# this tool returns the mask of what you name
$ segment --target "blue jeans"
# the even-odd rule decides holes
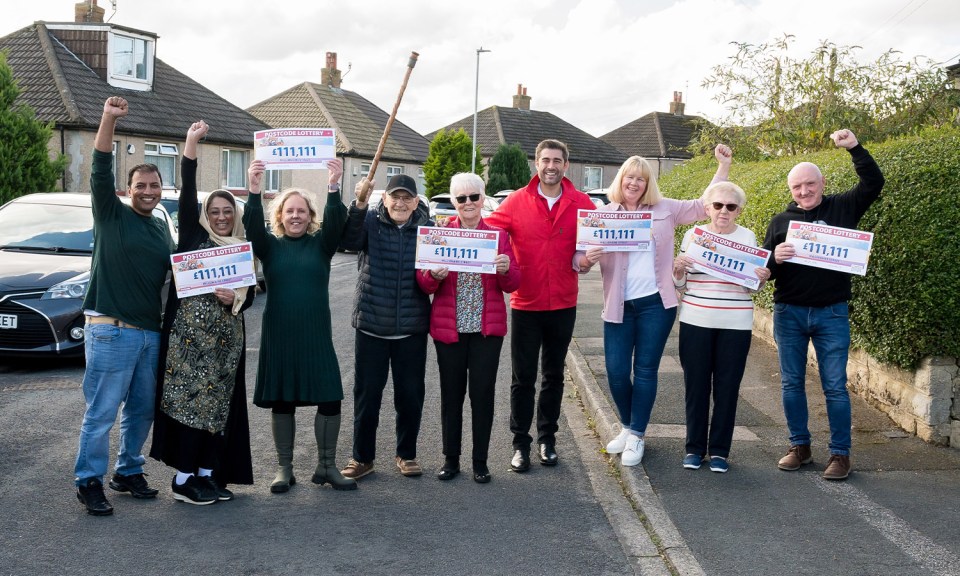
[[[665,309],[659,292],[648,296],[624,302],[623,323],[604,322],[604,342],[607,377],[613,399],[620,415],[622,425],[638,436],[644,436],[656,397],[659,365],[667,339],[676,317],[677,307]]]
[[[822,307],[809,307],[777,303],[774,308],[774,336],[778,347],[782,384],[782,399],[791,445],[810,445],[811,439],[808,424],[808,412],[805,383],[808,343],[812,340],[816,354],[831,433],[830,454],[849,455],[851,444],[851,408],[847,387],[846,368],[850,343],[850,334],[847,302]]]
[[[126,475],[142,473],[145,457],[140,453],[153,423],[160,336],[158,332],[118,327],[106,324],[88,324],[84,327],[86,367],[82,385],[86,406],[79,439],[79,446],[75,466],[76,484],[80,484],[91,478],[102,480],[107,471],[109,452],[109,435],[122,403],[118,457],[115,466],[116,473]]]

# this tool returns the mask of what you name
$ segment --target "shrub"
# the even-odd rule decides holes
[[[925,129],[915,136],[903,137],[880,144],[865,142],[886,177],[885,190],[860,222],[859,228],[876,233],[867,275],[853,277],[851,309],[852,343],[877,359],[911,370],[923,356],[960,356],[960,266],[951,257],[960,253],[960,236],[956,232],[960,219],[960,128]],[[785,183],[788,171],[800,160],[815,162],[826,176],[826,194],[845,191],[858,181],[848,154],[839,149],[807,155],[746,163],[734,162],[730,177],[748,193],[748,204],[737,222],[754,231],[761,240],[771,217],[784,209],[791,199]],[[697,198],[710,180],[715,168],[713,159],[703,155],[673,170],[659,182],[666,195],[677,198]],[[759,306],[771,308],[772,289],[771,285],[754,297]],[[678,242],[684,230],[677,229]]]

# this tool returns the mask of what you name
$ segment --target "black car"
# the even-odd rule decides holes
[[[88,288],[93,245],[93,221],[90,195],[82,193],[35,193],[16,198],[0,207],[0,356],[55,355],[83,355],[84,321],[82,302]],[[153,214],[164,220],[176,239],[171,219],[164,209],[158,205]]]

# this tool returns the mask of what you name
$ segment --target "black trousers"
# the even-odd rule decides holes
[[[729,457],[734,429],[739,391],[751,342],[751,330],[741,330],[705,328],[681,322],[679,332],[679,355],[684,374],[686,419],[686,452],[691,454]],[[713,414],[710,418],[711,394],[713,401]]]
[[[196,473],[200,468],[215,470],[218,466],[218,460],[217,456],[224,441],[222,433],[215,434],[208,431],[189,427],[171,419],[171,426],[178,426],[177,440],[179,447],[177,454],[177,461],[173,463],[175,468],[180,472],[189,473]]]
[[[441,400],[442,451],[447,458],[458,458],[461,453],[462,435],[463,405],[468,389],[470,398],[473,442],[472,459],[486,462],[493,420],[496,382],[503,337],[485,337],[479,333],[459,333],[457,342],[449,344],[435,341],[439,372]]]
[[[511,406],[510,429],[514,436],[513,449],[529,450],[533,438],[529,433],[536,404],[538,443],[554,444],[557,431],[563,393],[565,359],[576,321],[576,307],[549,311],[535,311],[511,310],[511,345],[512,363]],[[538,361],[542,372],[539,399],[536,399],[536,388]]]
[[[398,339],[387,339],[371,336],[357,330],[355,342],[354,432],[353,458],[359,462],[370,463],[375,459],[377,430],[383,393],[388,377],[388,370],[392,372],[394,391],[394,405],[396,412],[396,455],[404,459],[415,459],[425,393],[425,370],[427,334],[417,334]]]

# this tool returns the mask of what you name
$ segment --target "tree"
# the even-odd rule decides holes
[[[492,195],[498,191],[506,189],[517,189],[527,184],[530,179],[531,174],[527,156],[523,151],[519,144],[501,144],[489,163],[488,170],[487,193]]]
[[[54,124],[37,121],[34,111],[24,104],[14,104],[20,92],[4,52],[0,52],[0,168],[0,204],[27,193],[53,190],[66,164],[66,159],[61,153],[56,160],[51,160],[47,145],[53,133]]]
[[[717,65],[702,83],[703,87],[716,90],[715,100],[726,106],[726,114],[713,126],[703,122],[699,141],[694,144],[694,152],[706,152],[719,141],[727,142],[745,157],[775,156],[802,153],[832,147],[828,134],[841,127],[851,128],[862,141],[876,141],[913,132],[924,126],[939,126],[953,121],[957,92],[950,91],[945,70],[927,59],[902,60],[898,52],[891,49],[871,63],[861,64],[856,57],[857,46],[839,46],[825,40],[804,59],[796,59],[788,52],[794,37],[787,35],[781,39],[758,45],[735,43],[736,51],[727,64]]]
[[[471,139],[463,129],[453,132],[448,132],[442,129],[436,135],[430,144],[427,158],[423,168],[426,187],[426,195],[431,198],[438,194],[449,193],[449,186],[452,176],[461,172],[470,172],[472,158],[473,144]],[[476,172],[480,176],[483,171],[483,164],[477,161]],[[481,158],[479,145],[476,147],[477,159]]]

